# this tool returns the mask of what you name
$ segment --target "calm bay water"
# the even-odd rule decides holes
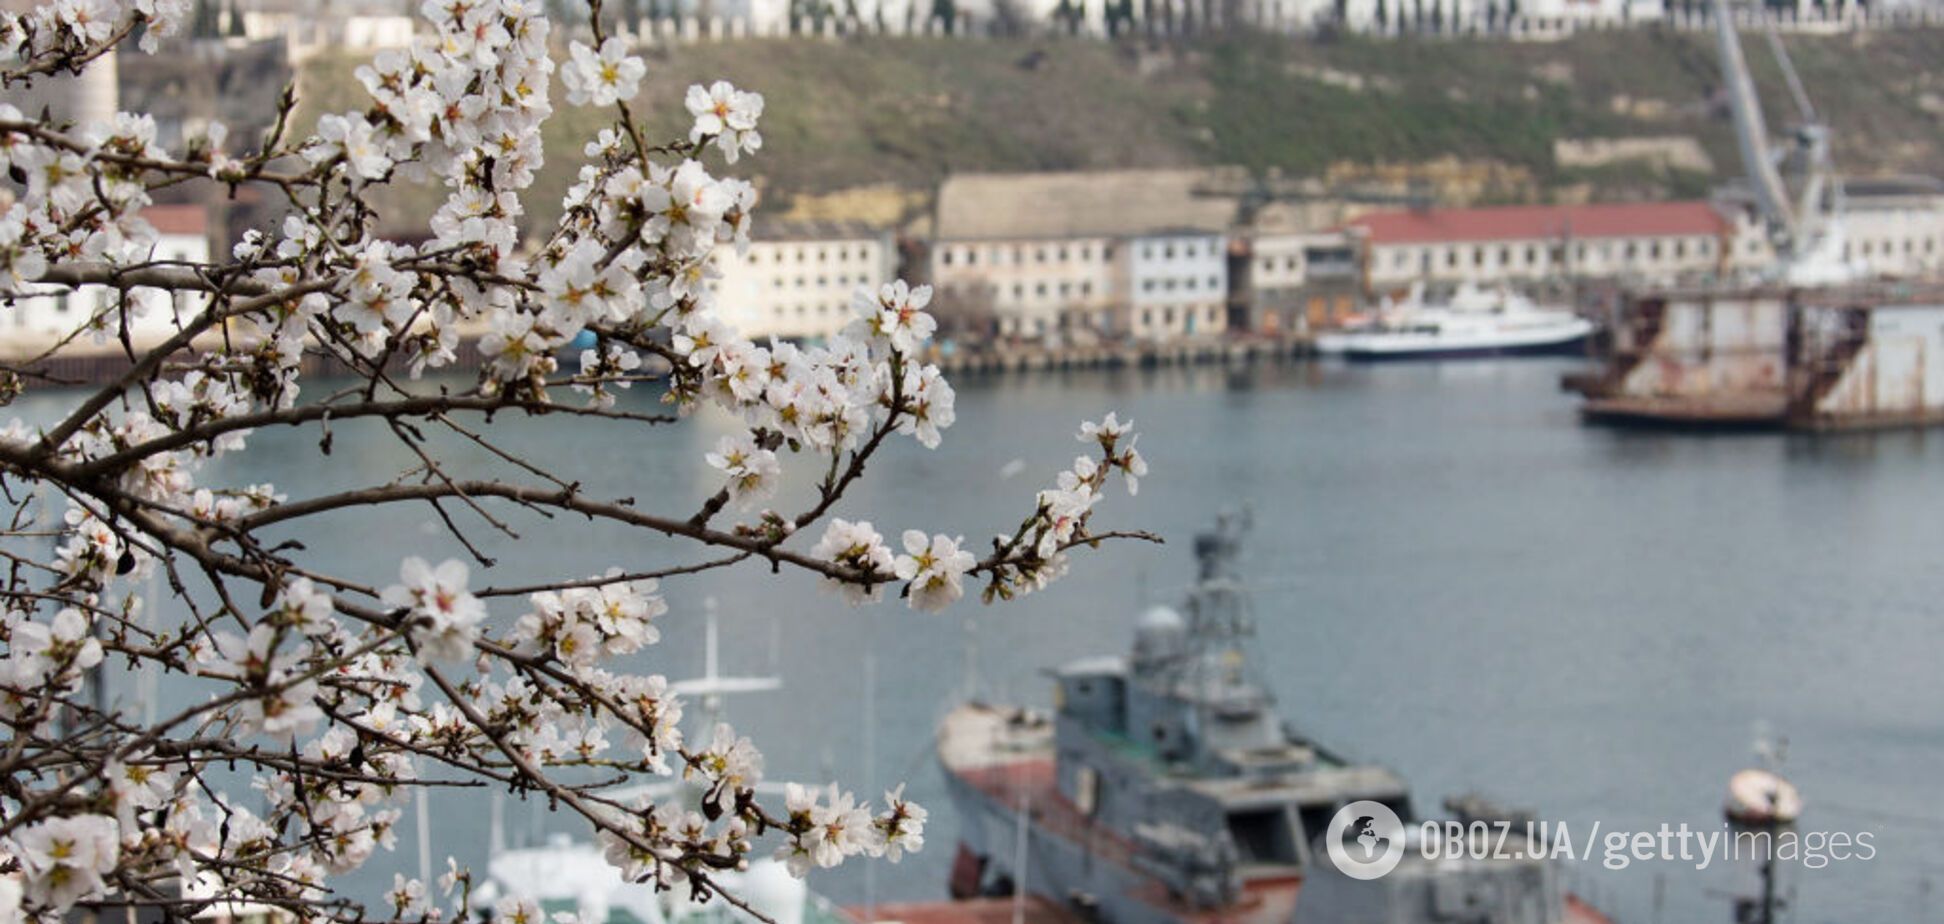
[[[1764,721],[1790,740],[1786,769],[1806,793],[1805,829],[1873,832],[1877,857],[1792,873],[1797,921],[1933,917],[1931,880],[1944,877],[1944,809],[1934,795],[1943,764],[1944,434],[1690,436],[1587,429],[1555,386],[1563,361],[1355,367],[1326,364],[1066,375],[959,382],[959,421],[938,453],[895,444],[842,509],[893,536],[908,525],[982,538],[1017,522],[1035,489],[1080,451],[1073,427],[1110,409],[1135,419],[1154,472],[1134,499],[1118,491],[1099,509],[1097,526],[1149,528],[1170,538],[1166,548],[1120,543],[1080,557],[1068,579],[1013,605],[924,616],[894,604],[851,610],[795,574],[768,581],[755,565],[669,583],[663,643],[630,666],[686,677],[700,664],[704,597],[719,600],[727,671],[780,674],[785,691],[730,700],[725,717],[765,747],[772,779],[838,779],[861,790],[902,781],[934,811],[928,850],[899,866],[851,867],[812,883],[843,902],[942,898],[956,834],[930,750],[931,726],[971,682],[987,695],[1046,705],[1044,669],[1082,655],[1123,652],[1139,608],[1176,599],[1193,572],[1188,540],[1221,507],[1248,504],[1256,519],[1242,568],[1255,582],[1259,636],[1253,660],[1297,726],[1346,752],[1390,765],[1411,782],[1420,810],[1472,789],[1583,831],[1717,827],[1725,777],[1748,762],[1754,723]],[[580,479],[593,496],[630,496],[669,512],[689,511],[715,487],[699,459],[728,423],[707,417],[658,432],[504,420],[506,442]],[[294,498],[392,477],[410,456],[375,430],[340,426],[333,456],[319,462],[312,433],[260,432],[249,452],[210,473],[229,484],[271,480]],[[1571,868],[1574,885],[1624,921],[1728,921],[1726,891],[1748,887],[1747,870],[1641,863],[1616,873],[1585,862]],[[487,542],[500,563],[474,585],[676,562],[684,547],[604,527],[515,520],[528,539]],[[322,564],[382,585],[405,554],[460,555],[419,506],[336,515],[303,536]],[[432,797],[434,853],[485,868],[486,798],[441,792]],[[396,857],[380,857],[355,883],[367,891],[416,866],[409,824]],[[449,444],[459,467],[502,472],[481,449]],[[72,397],[45,394],[22,403],[24,416],[44,417]],[[517,838],[533,818],[517,803],[507,813]],[[538,819],[542,826],[579,832],[569,818]]]

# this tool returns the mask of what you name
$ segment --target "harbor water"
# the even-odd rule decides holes
[[[933,811],[925,852],[898,865],[858,863],[813,877],[812,887],[844,903],[943,898],[955,840],[953,816],[930,752],[933,723],[965,695],[1049,705],[1046,668],[1080,656],[1123,652],[1139,609],[1175,600],[1192,576],[1191,536],[1221,508],[1248,505],[1256,523],[1240,569],[1253,579],[1258,635],[1252,661],[1303,732],[1401,773],[1427,815],[1447,796],[1476,791],[1575,831],[1653,831],[1663,824],[1718,831],[1726,777],[1747,763],[1758,722],[1789,741],[1784,769],[1806,795],[1802,830],[1872,832],[1875,857],[1785,871],[1797,921],[1936,917],[1933,880],[1944,878],[1944,811],[1933,788],[1944,761],[1944,566],[1944,433],[1701,436],[1587,428],[1555,384],[1569,360],[1363,366],[1318,362],[959,379],[957,423],[936,453],[897,441],[839,511],[893,536],[906,527],[965,534],[977,547],[1027,514],[1033,492],[1082,451],[1074,427],[1111,409],[1135,420],[1153,473],[1131,499],[1117,486],[1096,515],[1096,528],[1151,528],[1170,544],[1118,543],[1077,556],[1070,577],[1013,605],[986,608],[968,600],[942,616],[912,612],[895,601],[853,610],[799,574],[767,579],[759,564],[668,582],[662,642],[627,666],[686,677],[701,664],[705,598],[718,602],[726,672],[780,675],[784,690],[730,699],[724,717],[765,747],[770,779],[839,780],[863,792],[902,782]],[[705,416],[676,426],[626,429],[503,417],[503,442],[580,480],[590,494],[686,514],[718,486],[700,459],[732,422]],[[272,481],[293,498],[390,478],[411,464],[410,453],[374,428],[338,427],[331,456],[318,456],[315,431],[268,431],[209,475],[228,484]],[[1728,894],[1753,887],[1746,866],[1643,862],[1608,871],[1596,859],[1569,865],[1570,884],[1621,921],[1729,921]],[[512,517],[525,542],[475,531],[499,565],[472,578],[475,587],[701,558],[680,544],[588,525]],[[336,513],[302,536],[321,567],[384,585],[404,555],[463,555],[424,506]],[[432,793],[432,851],[484,872],[490,811],[480,791]],[[365,897],[417,866],[410,811],[395,855],[382,855],[351,881]],[[505,809],[509,841],[582,826],[515,800]],[[482,449],[446,443],[460,472],[503,473]],[[49,391],[24,398],[13,412],[44,419],[74,397]],[[646,409],[658,396],[642,390],[628,399]]]

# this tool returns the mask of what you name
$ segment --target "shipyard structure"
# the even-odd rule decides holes
[[[1797,120],[1781,140],[1772,139],[1725,1],[1716,0],[1718,49],[1746,177],[1739,194],[1762,234],[1750,238],[1746,249],[1755,261],[1726,280],[1693,285],[1647,288],[1627,294],[1608,320],[1612,341],[1604,366],[1595,373],[1569,377],[1567,384],[1585,394],[1584,416],[1593,421],[1638,425],[1825,430],[1933,424],[1944,420],[1944,284],[1935,280],[1935,235],[1855,234],[1858,217],[1885,229],[1936,221],[1936,183],[1917,180],[1844,182],[1830,168],[1830,130],[1814,109],[1780,41],[1769,42],[1793,98]]]

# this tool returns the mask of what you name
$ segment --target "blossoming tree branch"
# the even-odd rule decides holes
[[[385,907],[364,908],[332,883],[393,844],[401,803],[426,786],[488,785],[530,795],[586,821],[626,877],[708,897],[716,875],[771,850],[799,874],[861,855],[895,858],[921,844],[925,812],[893,791],[875,808],[840,790],[791,789],[781,806],[756,798],[763,762],[754,744],[722,724],[685,738],[681,702],[663,677],[625,673],[614,660],[657,642],[657,621],[674,620],[658,584],[742,563],[809,572],[856,604],[892,598],[929,612],[955,605],[971,584],[988,603],[1032,592],[1064,573],[1069,551],[1133,533],[1093,529],[1089,517],[1112,476],[1132,490],[1145,468],[1131,432],[1111,414],[1080,429],[1086,453],[1023,506],[1017,527],[982,547],[908,523],[892,544],[874,524],[841,518],[841,501],[889,439],[908,437],[933,448],[954,419],[953,390],[923,356],[932,328],[926,287],[858,291],[854,324],[824,346],[748,342],[722,321],[711,294],[711,251],[747,245],[754,186],[710,171],[759,151],[762,98],[722,83],[689,89],[687,138],[645,139],[633,107],[644,64],[592,14],[591,43],[553,41],[539,0],[426,0],[418,41],[358,69],[370,105],[298,128],[288,92],[274,128],[257,139],[230,139],[219,124],[165,151],[147,115],[73,126],[0,107],[0,311],[27,296],[91,284],[111,293],[76,332],[36,359],[0,368],[0,404],[55,383],[44,370],[90,336],[126,354],[127,372],[73,400],[58,419],[0,429],[4,658],[0,669],[0,919],[57,920],[74,908],[132,905],[182,920],[231,901],[271,906],[308,920],[450,919],[473,912],[469,874],[455,868],[440,884],[397,877]],[[654,434],[709,405],[742,423],[704,458],[721,487],[705,499],[604,497],[500,444],[495,427],[526,414]],[[182,28],[189,0],[58,0],[28,14],[0,13],[0,83],[9,89],[84,69],[116,46],[154,43]],[[324,454],[335,422],[376,422],[416,463],[389,479],[338,492],[216,483],[205,463],[248,448],[251,431],[274,426],[311,428]],[[680,539],[690,556],[642,562],[618,547],[604,574],[568,574],[525,587],[475,587],[479,530],[529,542],[588,521]],[[427,561],[402,542],[386,574],[329,573],[291,541],[311,518],[395,505],[429,505],[472,560]],[[252,188],[281,206],[281,225],[247,231],[225,260],[159,260],[144,209],[161,187]],[[524,227],[522,196],[542,166],[541,127],[552,111],[557,66],[567,105],[603,107],[613,119],[587,146],[557,227]],[[105,663],[193,677],[214,691],[138,719],[99,696]],[[442,184],[447,196],[416,245],[375,236],[389,184]],[[504,460],[514,475],[476,480],[453,475],[436,448],[440,435]],[[480,332],[481,371],[463,387],[420,379],[455,363],[463,330]],[[802,466],[815,487],[803,510],[768,506],[783,469]],[[629,410],[614,399],[655,369],[667,412]],[[643,775],[690,780],[656,804],[612,794]],[[302,392],[306,359],[328,358],[352,374]],[[160,313],[167,336],[138,346],[132,321]],[[563,369],[562,351],[590,333],[594,344]],[[533,921],[538,910],[511,900],[497,913]],[[150,580],[168,590],[153,608],[135,588]]]

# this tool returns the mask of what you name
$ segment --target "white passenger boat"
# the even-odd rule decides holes
[[[1419,286],[1403,302],[1386,305],[1374,318],[1360,325],[1319,335],[1315,343],[1318,352],[1360,360],[1448,358],[1566,352],[1581,346],[1594,329],[1592,323],[1566,310],[1542,307],[1523,295],[1503,289],[1487,290],[1465,285],[1445,303],[1427,302]]]

